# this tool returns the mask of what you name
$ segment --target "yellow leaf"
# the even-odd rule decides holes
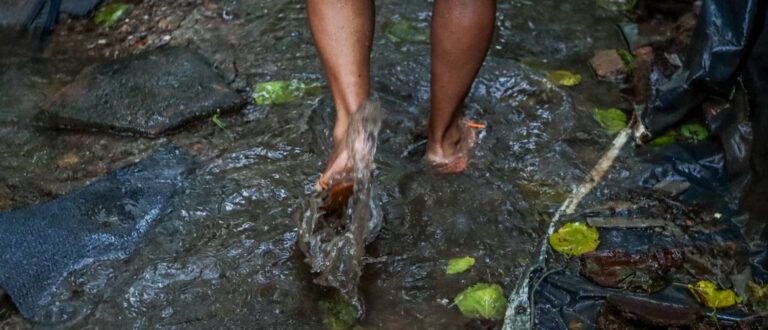
[[[561,253],[572,256],[578,256],[595,250],[599,244],[599,233],[595,228],[580,222],[566,224],[563,226],[549,238],[549,242],[553,249]]]
[[[734,291],[729,289],[719,290],[717,286],[714,282],[707,280],[701,280],[693,285],[688,284],[688,288],[697,300],[712,309],[726,308],[741,303],[741,299]]]
[[[561,70],[556,70],[554,71],[550,71],[548,75],[548,79],[557,85],[562,86],[574,86],[579,85],[582,79],[581,75],[573,73],[569,71]]]

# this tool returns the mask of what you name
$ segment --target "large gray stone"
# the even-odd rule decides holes
[[[39,116],[42,122],[57,128],[96,130],[118,133],[157,136],[192,120],[209,116],[219,111],[234,110],[244,102],[243,98],[226,84],[200,55],[190,50],[179,48],[166,48],[91,66],[85,69],[70,83],[52,97]]]

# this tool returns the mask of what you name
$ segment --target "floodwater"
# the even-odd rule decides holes
[[[546,220],[597,161],[612,139],[592,119],[591,108],[623,105],[616,86],[592,78],[587,62],[594,49],[621,47],[615,26],[623,17],[597,8],[594,1],[518,0],[499,2],[496,42],[468,98],[467,117],[487,121],[468,172],[444,177],[431,171],[422,162],[429,94],[429,44],[395,44],[383,36],[381,27],[388,21],[408,19],[426,26],[430,18],[430,1],[377,1],[377,28],[372,62],[373,88],[385,114],[380,133],[373,181],[384,223],[376,240],[369,245],[360,288],[367,312],[362,327],[390,329],[462,329],[467,321],[451,302],[464,287],[481,282],[497,283],[509,291],[531,258],[547,225]],[[323,327],[319,304],[332,295],[315,284],[298,248],[295,213],[312,190],[329,152],[333,105],[327,87],[321,95],[280,106],[249,106],[220,118],[228,125],[225,130],[204,119],[157,140],[100,133],[49,130],[31,124],[33,111],[94,58],[79,56],[78,42],[53,40],[49,49],[38,53],[4,40],[0,49],[0,141],[0,209],[6,210],[34,205],[63,195],[112,170],[140,159],[165,143],[173,142],[200,159],[185,193],[177,199],[171,212],[159,220],[130,258],[94,263],[67,276],[53,296],[53,306],[34,325],[79,328],[202,328],[317,329]],[[221,2],[218,9],[233,17],[203,15],[200,8],[193,10],[172,34],[171,43],[198,49],[232,85],[247,95],[251,84],[278,78],[324,81],[307,26],[303,0],[246,0]],[[548,83],[542,70],[569,69],[586,77],[582,85],[566,90]],[[478,261],[470,273],[446,276],[443,268],[448,258],[473,255]],[[618,180],[631,174],[635,151],[628,147],[610,178]]]

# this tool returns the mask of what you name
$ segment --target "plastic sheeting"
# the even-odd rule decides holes
[[[87,186],[55,200],[29,208],[0,213],[0,251],[6,251],[0,255],[0,286],[9,294],[21,313],[27,318],[40,320],[55,288],[67,274],[97,261],[126,257],[132,251],[151,225],[165,213],[173,197],[182,186],[184,173],[192,163],[191,157],[173,145],[160,149],[144,160],[134,165],[118,170]]]

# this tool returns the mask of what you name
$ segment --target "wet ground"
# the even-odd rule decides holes
[[[187,191],[177,199],[170,214],[158,221],[137,250],[127,259],[95,263],[68,276],[54,294],[53,307],[34,322],[38,326],[113,328],[243,328],[317,329],[323,325],[318,306],[330,293],[313,285],[309,271],[295,245],[297,235],[294,214],[301,200],[309,194],[329,152],[333,105],[328,91],[286,105],[258,106],[250,102],[239,111],[221,116],[225,130],[205,118],[157,139],[41,128],[31,118],[47,99],[90,63],[171,44],[198,50],[231,85],[246,97],[254,83],[278,79],[324,80],[306,23],[303,0],[242,1],[209,1],[137,2],[127,21],[108,30],[84,19],[61,23],[44,50],[4,35],[0,52],[0,157],[0,211],[27,207],[59,197],[111,171],[141,159],[163,144],[174,143],[200,159]],[[614,24],[627,20],[621,15],[598,8],[594,1],[515,0],[499,3],[498,30],[493,47],[467,102],[467,115],[488,122],[467,173],[443,177],[427,169],[422,161],[428,105],[429,44],[394,43],[383,36],[381,27],[391,21],[412,20],[427,27],[431,3],[387,0],[377,2],[377,25],[372,68],[374,90],[386,114],[380,135],[375,180],[385,224],[377,240],[368,247],[371,262],[364,270],[361,289],[367,305],[367,317],[359,324],[373,328],[463,328],[467,321],[450,302],[467,285],[485,281],[512,288],[529,260],[547,225],[544,215],[551,214],[591,168],[613,139],[592,120],[593,107],[625,106],[614,84],[595,80],[587,64],[595,49],[622,47]],[[627,147],[606,183],[586,204],[598,204],[613,192],[642,188],[632,175],[648,168],[638,163],[649,151]],[[550,84],[542,70],[569,69],[585,76],[583,84],[567,90]],[[444,275],[446,259],[472,255],[478,262],[471,272],[455,276]]]

